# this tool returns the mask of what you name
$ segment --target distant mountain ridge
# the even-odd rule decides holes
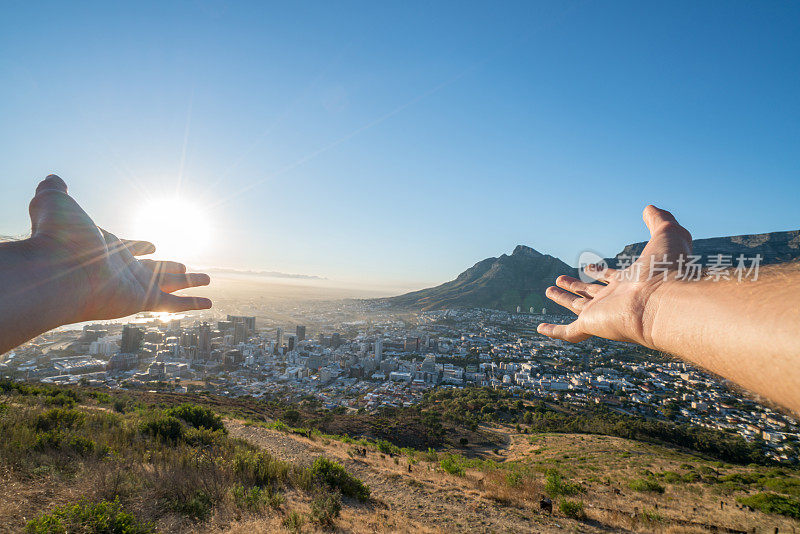
[[[800,230],[710,238],[693,240],[693,249],[692,254],[702,256],[702,263],[709,263],[709,257],[720,254],[732,256],[735,265],[737,255],[743,254],[748,259],[760,255],[762,265],[800,260]],[[645,247],[646,241],[627,245],[622,251],[613,258],[606,259],[610,267],[616,267],[621,257],[639,256]]]
[[[545,306],[550,311],[560,313],[569,312],[545,298],[544,291],[560,274],[577,275],[577,270],[558,258],[541,253],[530,247],[519,244],[510,255],[503,254],[499,257],[491,257],[480,261],[459,275],[456,279],[432,288],[420,290],[384,300],[393,305],[401,307],[419,308],[425,310],[465,307],[477,307],[513,311],[519,306],[527,312],[531,306],[538,314]]]
[[[398,307],[426,310],[475,307],[513,311],[519,306],[526,313],[531,307],[537,314],[544,308],[550,313],[573,314],[569,310],[557,305],[545,297],[545,289],[553,284],[559,275],[577,276],[577,270],[554,256],[543,254],[528,246],[518,245],[510,255],[486,258],[463,272],[455,279],[437,286],[379,300]],[[693,254],[702,256],[703,263],[707,263],[709,257],[718,254],[731,255],[735,266],[736,257],[743,253],[748,260],[758,254],[761,258],[761,265],[800,260],[800,230],[693,240]],[[625,255],[634,256],[641,254],[646,242],[628,244],[617,256],[605,260],[613,267],[618,266],[619,259]]]

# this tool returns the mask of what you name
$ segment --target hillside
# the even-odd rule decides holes
[[[538,314],[545,306],[550,313],[572,313],[545,298],[544,293],[547,287],[553,284],[556,277],[562,274],[576,275],[576,270],[557,258],[543,254],[525,245],[518,245],[511,254],[484,259],[460,274],[456,279],[432,288],[420,290],[384,300],[393,306],[416,308],[424,310],[463,307],[476,307],[514,311],[518,306],[527,311],[532,307]]]
[[[708,263],[710,257],[719,254],[732,256],[734,264],[738,255],[743,254],[748,259],[760,255],[762,265],[800,260],[800,230],[700,239],[693,240],[693,254],[702,256],[702,263]],[[647,242],[641,242],[628,245],[613,258],[606,259],[610,267],[616,267],[619,259],[623,257],[627,258],[640,255]]]
[[[0,430],[5,438],[0,442],[3,484],[0,490],[0,532],[265,532],[561,532],[751,532],[789,532],[800,525],[800,472],[790,467],[769,467],[723,462],[685,448],[604,435],[536,431],[537,424],[564,410],[486,390],[449,391],[430,397],[421,408],[376,414],[379,421],[419,417],[431,428],[441,427],[446,435],[438,448],[402,448],[390,441],[328,434],[314,427],[350,418],[351,414],[321,412],[309,406],[218,397],[37,387],[4,383],[1,388]],[[474,428],[458,430],[460,425],[431,419],[431,414],[452,414]],[[548,495],[555,503],[552,515],[539,508],[540,494]],[[289,425],[274,417],[277,412],[298,427]],[[484,415],[470,419],[472,410]]]
[[[511,254],[484,259],[460,274],[456,279],[432,288],[424,289],[394,297],[377,300],[392,306],[425,310],[474,307],[513,311],[519,306],[526,313],[531,307],[537,314],[545,307],[549,313],[573,314],[571,312],[547,299],[544,294],[547,287],[554,284],[557,277],[562,274],[576,276],[576,270],[558,258],[544,254],[524,245],[518,245]],[[800,260],[800,230],[702,239],[693,241],[693,253],[702,256],[702,262],[707,264],[710,256],[718,254],[731,255],[735,266],[737,255],[744,254],[748,262],[758,254],[762,258],[761,265]],[[606,260],[611,267],[617,267],[619,258],[636,256],[642,253],[646,242],[626,245],[619,254]]]

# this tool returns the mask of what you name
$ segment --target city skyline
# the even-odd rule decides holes
[[[797,229],[795,199],[800,195],[798,140],[797,4],[703,6],[681,3],[666,6],[508,3],[493,11],[481,4],[315,7],[187,2],[167,5],[8,6],[0,26],[0,107],[5,126],[0,133],[7,155],[0,165],[6,186],[0,202],[0,234],[14,236],[27,232],[26,205],[38,180],[52,171],[66,179],[74,195],[99,224],[122,236],[151,240],[190,265],[316,275],[331,283],[417,288],[447,281],[476,262],[525,244],[574,265],[580,251],[589,248],[610,256],[647,235],[638,215],[651,202],[672,210],[696,238]],[[172,222],[142,226],[178,195],[183,236],[204,224],[198,244],[158,233]]]

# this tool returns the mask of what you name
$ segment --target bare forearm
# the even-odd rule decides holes
[[[0,244],[0,353],[5,352],[44,332],[68,322],[67,311],[76,304],[66,297],[69,281],[53,276],[48,258],[42,256],[34,240],[28,239],[20,241],[10,242]]]
[[[671,282],[659,288],[653,301],[652,345],[656,348],[674,354],[701,366],[800,414],[800,264],[786,264],[762,268],[758,280],[729,281]]]

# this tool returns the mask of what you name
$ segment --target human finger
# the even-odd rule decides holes
[[[154,253],[156,249],[154,245],[150,242],[146,241],[135,240],[119,239],[128,249],[133,256],[145,255]]]
[[[556,286],[583,297],[594,297],[604,286],[586,283],[567,275],[561,275],[556,280]]]
[[[66,184],[63,179],[56,175],[51,174],[39,183],[36,190],[36,194],[46,190],[52,190],[59,191],[63,193],[68,194],[68,189]]]
[[[148,305],[146,311],[169,312],[173,313],[194,310],[210,309],[212,305],[211,299],[200,297],[177,296],[162,292],[157,295],[155,299]]]
[[[59,177],[55,175],[50,175],[37,185],[36,192],[29,205],[29,211],[31,222],[32,235],[41,234],[55,236],[70,232],[78,228],[84,229],[94,225],[92,220],[73,198],[68,195],[66,183]]]
[[[677,220],[671,212],[658,208],[653,205],[647,205],[643,211],[643,219],[651,234],[653,236],[660,232],[671,230],[677,231],[682,234],[691,242],[691,235],[684,227],[679,224]]]
[[[209,275],[202,273],[190,273],[176,274],[166,273],[158,276],[158,284],[162,291],[169,293],[183,289],[194,287],[209,285],[210,281]]]
[[[587,299],[555,286],[547,287],[547,289],[545,293],[548,298],[558,304],[573,311],[574,313],[579,314],[587,302]]]
[[[138,262],[150,270],[157,273],[165,273],[182,274],[186,272],[186,266],[182,263],[170,261],[161,261],[146,259],[140,259]]]
[[[577,320],[567,325],[561,325],[546,323],[540,323],[537,328],[537,331],[541,334],[553,338],[575,343],[587,339],[591,336],[581,331],[577,324]]]
[[[604,266],[604,264],[600,266],[593,264],[584,266],[584,272],[589,276],[601,282],[608,284],[618,276],[618,272],[617,269]],[[589,284],[594,286],[602,290],[602,287],[595,284]]]

